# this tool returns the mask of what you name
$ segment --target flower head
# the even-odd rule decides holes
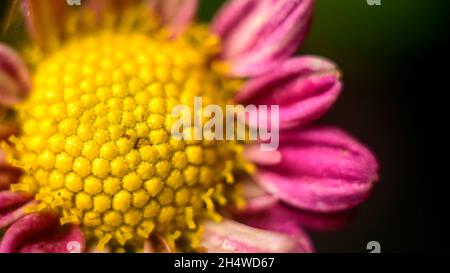
[[[42,5],[30,0],[24,2],[24,9],[33,43],[28,45],[23,55],[32,72],[11,48],[0,44],[0,101],[5,113],[0,119],[1,136],[4,140],[0,155],[0,228],[7,228],[0,245],[0,252],[22,251],[65,252],[70,242],[78,242],[79,250],[91,249],[117,251],[173,251],[312,252],[311,243],[297,221],[283,219],[282,212],[267,216],[267,222],[241,220],[241,213],[256,215],[247,219],[260,219],[261,211],[284,203],[305,210],[325,212],[340,211],[357,205],[366,198],[377,175],[377,164],[370,151],[342,131],[328,127],[309,127],[305,125],[324,114],[338,97],[342,86],[336,66],[328,60],[313,56],[289,58],[305,37],[311,19],[313,0],[228,1],[210,27],[191,22],[198,4],[196,0],[131,1],[124,4],[114,1],[88,1],[84,7],[75,9],[45,1]],[[247,128],[279,126],[281,144],[277,151],[263,152],[249,140],[197,139],[178,139],[170,133],[178,117],[172,115],[172,108],[181,104],[196,112],[193,97],[201,97],[205,105],[215,104],[224,109],[229,104],[280,105],[280,118],[258,123],[247,120]],[[183,128],[183,135],[198,134],[196,126]],[[48,230],[49,238],[33,238],[43,230]],[[227,215],[250,226],[223,219]],[[268,247],[264,240],[275,243]]]

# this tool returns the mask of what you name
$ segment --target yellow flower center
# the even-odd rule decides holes
[[[23,131],[19,138],[11,140],[15,145],[15,163],[26,170],[18,184],[13,185],[13,190],[33,193],[40,202],[34,210],[52,209],[61,213],[61,224],[78,223],[89,237],[96,239],[101,247],[109,242],[123,245],[128,242],[141,242],[155,232],[171,240],[199,231],[198,219],[207,216],[218,218],[215,208],[227,202],[226,187],[232,179],[238,143],[228,141],[192,141],[178,140],[171,136],[171,127],[179,118],[171,115],[172,107],[181,104],[193,108],[194,96],[202,96],[204,106],[213,103],[224,107],[230,100],[233,91],[230,82],[211,66],[211,56],[216,53],[217,41],[203,30],[196,29],[178,39],[168,39],[136,33],[120,33],[104,31],[71,40],[40,62],[35,70],[32,96],[18,109]],[[200,32],[202,39],[196,39]]]

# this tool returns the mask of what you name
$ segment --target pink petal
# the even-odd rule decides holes
[[[247,160],[257,164],[260,165],[273,165],[277,164],[281,162],[281,154],[277,151],[263,151],[261,150],[259,145],[257,144],[251,144],[246,147],[244,152],[244,156]]]
[[[86,0],[86,3],[84,4],[89,10],[93,11],[97,18],[101,18],[104,12],[108,9],[111,2],[110,0]]]
[[[295,236],[302,240],[301,244],[307,252],[312,252],[313,248],[312,244],[308,237],[301,227],[301,221],[299,221],[300,211],[296,210],[290,210],[277,201],[265,207],[265,209],[256,210],[251,207],[246,207],[242,210],[233,211],[234,218],[241,223],[248,225],[255,228],[272,231]]]
[[[304,39],[308,31],[312,15],[314,0],[229,0],[219,12],[213,22],[213,32],[217,34],[222,40],[223,44],[223,58],[232,63],[232,74],[240,76],[253,76],[260,75],[271,70],[276,63],[283,60],[293,54]]]
[[[286,226],[288,229],[283,232],[291,233],[287,230],[291,227],[294,231],[300,226],[315,231],[336,231],[345,227],[354,214],[354,210],[347,210],[342,212],[332,213],[320,213],[303,210],[291,207],[279,201],[277,197],[264,191],[259,185],[250,179],[241,182],[242,188],[242,196],[245,200],[245,205],[241,208],[232,210],[233,215],[241,222],[257,228],[269,229],[277,231],[276,227],[281,227]],[[261,218],[261,222],[267,226],[257,225]],[[270,221],[275,222],[274,227],[270,227]]]
[[[294,234],[302,227],[310,230],[323,232],[336,231],[343,229],[348,223],[354,214],[352,210],[336,213],[319,213],[301,210],[289,206],[280,202],[276,202],[268,206],[266,206],[264,210],[256,210],[244,208],[243,210],[237,210],[233,212],[234,217],[240,222],[247,224],[253,227]]]
[[[0,247],[0,252],[7,253],[15,252],[32,253],[56,253],[79,252],[83,251],[85,246],[85,241],[84,236],[80,229],[75,225],[71,225],[60,227],[57,215],[52,213],[34,213],[26,216],[14,223],[4,234]]]
[[[196,15],[198,4],[198,0],[148,0],[149,5],[162,19],[164,24],[168,26],[171,31],[176,35],[181,33],[190,23]]]
[[[281,164],[260,168],[255,178],[266,190],[285,202],[297,207],[309,210],[326,212],[343,210],[357,205],[367,198],[374,183],[378,178],[378,164],[371,151],[344,132],[336,128],[328,127],[314,127],[303,130],[295,130],[281,132],[279,150],[282,156]]]
[[[209,222],[205,223],[205,231],[202,238],[202,246],[206,248],[207,252],[214,253],[266,253],[311,252],[308,238],[303,234],[298,234],[294,235],[258,229],[226,219],[219,223],[213,222]]]
[[[14,222],[20,218],[25,215],[25,208],[32,199],[32,197],[26,195],[21,193],[14,193],[10,191],[0,191],[0,230],[10,225]]]
[[[256,106],[265,105],[270,106],[275,105],[279,105],[279,120],[271,120],[271,116],[267,113],[262,113],[258,115],[258,119],[251,119],[247,121],[252,127],[278,126],[278,128],[289,128],[304,125],[320,117],[329,110],[336,100],[340,93],[342,86],[336,66],[328,60],[319,57],[311,56],[305,56],[284,61],[271,73],[251,80],[243,86],[240,92],[236,95],[235,100],[242,104],[251,104]]]
[[[5,45],[0,43],[0,105],[11,105],[20,101],[27,95],[30,89],[31,83],[30,77],[26,66],[19,55],[14,50],[9,47]],[[1,136],[4,133],[0,133]]]
[[[247,212],[256,212],[268,209],[274,206],[278,201],[277,197],[264,191],[259,185],[249,179],[241,182],[242,188],[242,196],[245,201],[244,207],[241,209]]]
[[[295,212],[295,218],[296,222],[306,229],[318,232],[325,232],[338,231],[344,229],[348,224],[354,215],[354,210],[347,210],[339,212],[331,213],[320,213],[295,209],[284,206],[284,210],[285,209],[291,212],[291,216]]]
[[[31,199],[30,196],[21,193],[17,193],[9,191],[0,191],[0,212],[6,211],[6,210],[10,208],[17,207],[27,202]]]

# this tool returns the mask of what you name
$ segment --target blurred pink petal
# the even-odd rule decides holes
[[[278,201],[277,197],[264,191],[259,185],[249,179],[241,182],[242,188],[242,197],[244,198],[245,202],[243,210],[246,212],[255,212],[265,210],[273,207]]]
[[[84,236],[80,229],[74,225],[60,226],[57,215],[52,213],[36,213],[25,216],[13,224],[5,233],[0,245],[0,252],[7,253],[15,252],[32,253],[56,253],[79,252],[84,250],[85,244]]]
[[[279,201],[277,197],[265,191],[255,182],[250,179],[242,181],[242,196],[245,200],[245,204],[242,208],[231,211],[239,221],[254,227],[272,230],[277,230],[272,228],[260,226],[253,222],[255,217],[257,222],[260,219],[266,219],[261,221],[267,225],[270,221],[283,223],[294,222],[286,225],[292,226],[296,229],[300,226],[315,231],[334,231],[339,230],[345,227],[354,214],[354,210],[347,210],[342,212],[332,213],[320,213],[302,210],[297,208],[291,207]],[[282,224],[278,226],[284,226]]]
[[[299,221],[300,211],[294,210],[290,210],[276,200],[276,201],[266,205],[263,209],[256,209],[252,206],[247,206],[243,209],[233,211],[234,218],[241,223],[248,225],[255,228],[277,232],[294,236],[302,239],[302,245],[307,252],[312,252],[313,248],[312,244],[308,237],[301,227],[301,222]],[[252,197],[249,202],[254,202]],[[244,196],[245,198],[249,196]]]
[[[290,211],[290,217],[295,217],[296,222],[306,229],[319,232],[325,232],[338,231],[344,229],[348,224],[353,217],[354,213],[354,210],[347,210],[339,212],[329,213],[320,213],[295,209],[282,206],[284,210]]]
[[[276,202],[262,210],[249,209],[246,207],[242,210],[237,210],[233,211],[233,215],[238,221],[249,225],[258,228],[266,229],[288,233],[296,232],[299,227],[314,231],[326,232],[331,231],[338,231],[345,227],[353,216],[353,210],[349,210],[337,213],[319,213],[297,209],[289,206],[280,202]]]
[[[182,32],[190,23],[194,18],[196,14],[198,5],[198,0],[148,0],[149,6],[153,10],[162,18],[163,22],[174,34],[178,34]]]
[[[245,105],[250,104],[257,106],[262,105],[279,105],[279,120],[272,121],[270,115],[264,113],[256,119],[249,119],[247,122],[253,127],[266,127],[277,126],[282,129],[304,125],[320,117],[329,110],[336,100],[341,91],[342,85],[339,79],[339,73],[335,65],[329,61],[320,57],[310,56],[304,56],[287,60],[282,63],[271,73],[251,80],[245,84],[235,98],[237,102]]]
[[[124,12],[128,10],[128,8],[134,6],[138,5],[142,1],[138,0],[83,0],[82,8],[84,8],[88,11],[92,11],[97,18],[97,22],[100,23],[104,19],[106,14],[107,15],[111,13],[115,15],[115,17],[119,19]]]
[[[11,48],[5,45],[0,43],[0,105],[11,105],[20,101],[27,95],[30,89],[31,83],[30,77],[26,66],[19,55]],[[1,136],[4,133],[0,133]]]
[[[83,6],[87,7],[87,9],[92,10],[97,17],[97,18],[101,18],[101,17],[111,3],[111,0],[86,0]]]
[[[260,165],[273,165],[277,164],[281,162],[281,154],[277,151],[262,151],[259,144],[250,144],[245,147],[244,156],[247,160],[257,164]]]
[[[303,130],[294,130],[281,132],[279,150],[282,156],[281,164],[260,168],[255,178],[266,190],[285,202],[291,205],[307,210],[327,212],[344,210],[359,204],[367,198],[374,182],[378,179],[378,164],[372,152],[340,129],[329,127],[314,127]]]
[[[219,223],[213,222],[209,222],[205,223],[205,231],[202,238],[202,246],[206,248],[207,252],[214,253],[268,253],[311,252],[309,240],[303,233],[293,235],[253,228],[249,226],[226,219]]]
[[[274,65],[293,54],[298,48],[304,39],[308,31],[312,15],[314,0],[229,0],[219,12],[213,22],[213,32],[221,38],[223,43],[223,58],[232,63],[232,73],[238,76],[251,76],[260,75],[268,71],[272,71]]]
[[[14,193],[10,191],[0,191],[0,230],[8,226],[26,214],[24,209],[28,203],[32,200],[32,197],[26,195],[21,193]]]
[[[33,40],[44,50],[49,51],[56,48],[64,35],[65,20],[71,7],[66,1],[42,0],[23,0],[23,8],[28,30]]]

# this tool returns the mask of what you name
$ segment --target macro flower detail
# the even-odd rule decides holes
[[[297,132],[287,131],[281,134],[280,149],[281,159],[279,163],[266,167],[262,167],[257,175],[257,181],[269,192],[277,196],[286,203],[298,207],[315,211],[327,212],[343,210],[353,206],[365,200],[373,184],[377,179],[377,164],[375,159],[368,150],[345,133],[338,129],[330,127],[311,127]],[[299,160],[302,164],[296,164]]]
[[[276,121],[264,120],[264,114],[258,120],[250,119],[248,124],[253,127],[264,126],[276,126],[283,129],[305,125],[314,120],[320,117],[333,105],[340,93],[342,87],[338,70],[334,64],[327,60],[313,56],[302,56],[304,57],[294,58],[281,62],[274,73],[267,74],[248,81],[241,89],[239,93],[234,97],[236,101],[243,104],[266,105],[279,105],[280,109],[279,117]]]
[[[212,203],[203,209],[204,200],[209,200],[208,193],[214,191],[214,196],[220,197],[220,179],[226,175],[223,163],[234,159],[230,145],[197,141],[188,142],[176,140],[169,134],[175,120],[168,111],[175,105],[190,103],[195,95],[223,105],[227,100],[225,89],[222,97],[214,93],[217,89],[222,89],[220,76],[206,70],[205,65],[208,55],[193,49],[188,40],[196,37],[169,41],[166,45],[139,34],[111,34],[106,32],[69,43],[39,65],[34,76],[34,89],[27,101],[19,107],[19,118],[23,125],[23,132],[17,140],[15,148],[20,155],[16,163],[28,169],[17,184],[13,185],[11,189],[36,195],[41,211],[46,207],[60,209],[62,214],[61,224],[72,223],[81,224],[87,232],[92,232],[99,238],[101,247],[113,238],[123,245],[130,239],[147,238],[154,229],[169,232],[184,228],[193,230],[196,226],[195,219],[204,212],[216,216]],[[106,45],[100,50],[86,54],[98,44]],[[121,66],[126,59],[127,66]]]
[[[330,61],[316,56],[291,57],[305,37],[312,17],[313,0],[234,0],[226,3],[210,26],[192,22],[198,5],[197,0],[87,1],[80,7],[28,0],[24,1],[23,10],[32,41],[18,52],[0,43],[0,231],[0,252],[99,252],[313,252],[313,247],[300,221],[286,218],[283,206],[315,212],[336,212],[352,208],[366,199],[377,177],[378,165],[370,150],[339,129],[308,125],[324,114],[338,98],[342,85],[337,66]],[[172,129],[181,116],[173,116],[172,108],[182,104],[195,112],[195,97],[201,97],[204,105],[217,105],[223,110],[228,105],[279,105],[280,120],[247,121],[249,127],[279,128],[280,147],[268,153],[258,149],[258,141],[213,139],[178,139],[172,135]],[[196,135],[198,127],[183,127],[183,136]],[[269,215],[263,212],[272,209],[274,213]]]

